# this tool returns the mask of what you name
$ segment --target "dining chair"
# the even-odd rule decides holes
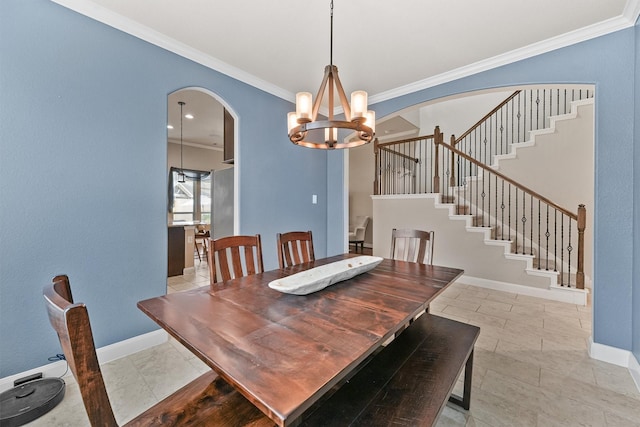
[[[429,265],[433,265],[434,231],[427,231],[411,229],[394,229],[392,231],[390,258],[392,259]],[[426,306],[425,313],[430,311],[429,305]]]
[[[253,236],[244,235],[236,236],[229,236],[216,239],[209,239],[209,260],[210,284],[213,285],[219,282],[263,272],[263,262],[261,241],[260,234]]]
[[[279,266],[281,269],[287,267],[303,263],[311,262],[315,260],[312,235],[311,231],[304,232],[298,231],[283,233],[277,233],[277,242]]]
[[[363,252],[364,238],[365,240],[366,230],[371,217],[368,216],[357,216],[354,225],[350,229],[348,234],[348,238],[349,244],[355,244],[355,251],[358,252],[358,246],[359,244]]]
[[[397,229],[393,228],[392,232],[390,258],[393,259],[432,265],[433,263],[434,231],[428,231],[409,229]]]
[[[201,226],[196,226],[194,237],[194,244],[197,254],[199,261],[203,261],[200,254],[199,244],[202,244],[203,254],[206,261],[208,258],[208,252],[207,243],[209,239],[210,235],[210,231]]]
[[[42,289],[50,322],[57,334],[68,365],[77,382],[88,418],[92,427],[114,427],[118,426],[107,392],[97,356],[87,309],[84,303],[73,303],[68,276],[62,275],[54,278],[51,284]],[[128,422],[125,426],[216,426],[223,425],[262,426],[273,425],[266,416],[231,386],[210,370]]]

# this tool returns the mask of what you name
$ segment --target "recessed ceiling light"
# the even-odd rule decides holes
[[[188,119],[192,119],[195,117],[191,114],[186,114],[184,117]]]
[[[173,126],[169,124],[168,126],[167,124],[167,129],[174,129],[174,127]]]

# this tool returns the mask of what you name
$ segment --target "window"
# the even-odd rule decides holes
[[[171,214],[174,222],[183,221],[196,221],[206,223],[210,223],[211,219],[211,176],[210,172],[188,170],[184,170],[185,178],[185,182],[179,182],[179,168],[171,168],[169,180],[169,210]]]

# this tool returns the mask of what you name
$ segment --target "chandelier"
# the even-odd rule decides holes
[[[310,148],[323,149],[335,149],[356,147],[370,142],[375,134],[375,112],[367,109],[367,93],[363,91],[356,91],[351,94],[351,106],[349,104],[338,75],[338,69],[332,62],[333,44],[333,0],[330,5],[330,64],[325,67],[324,76],[314,102],[312,104],[312,95],[308,92],[300,92],[296,94],[296,111],[288,113],[288,136],[294,144]],[[326,88],[328,88],[328,120],[318,120],[318,113]],[[356,131],[357,139],[345,142],[338,143],[338,129],[347,129]],[[334,92],[337,92],[344,114],[345,120],[334,120]],[[324,138],[318,135],[313,139],[306,140],[312,130],[324,130]]]

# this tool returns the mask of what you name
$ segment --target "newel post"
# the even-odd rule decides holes
[[[577,221],[578,233],[578,255],[577,262],[576,285],[576,289],[584,289],[584,233],[586,226],[586,209],[584,204],[580,204],[578,208],[578,217]]]
[[[375,177],[374,175],[373,190],[373,195],[380,195],[379,186],[379,177],[381,172],[379,154],[379,149],[378,145],[379,143],[378,138],[374,138],[374,152],[375,158],[374,171]]]
[[[455,154],[452,150],[451,153],[451,167],[450,184],[451,188],[456,186],[455,164]],[[451,147],[455,148],[456,144],[456,142],[455,135],[452,134],[450,139],[450,143]]]
[[[436,126],[434,130],[434,138],[435,150],[434,167],[433,190],[434,193],[439,193],[440,191],[439,164],[439,149],[441,141],[441,134],[439,127],[440,126]]]

